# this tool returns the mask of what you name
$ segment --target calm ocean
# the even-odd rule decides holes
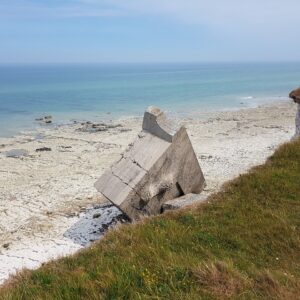
[[[141,115],[147,106],[155,105],[173,113],[190,114],[212,110],[234,109],[242,107],[249,107],[281,99],[286,99],[290,90],[300,85],[300,63],[257,64],[205,64],[125,65],[106,65],[84,66],[80,65],[56,66],[0,66],[0,136],[9,136],[24,130],[33,128],[38,125],[34,122],[35,118],[44,115],[53,115],[55,123],[67,122],[73,119],[112,119],[124,116]]]

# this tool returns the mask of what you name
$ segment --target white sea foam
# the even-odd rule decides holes
[[[244,96],[246,97],[242,97],[239,99],[244,100],[249,100],[255,98],[252,96]]]

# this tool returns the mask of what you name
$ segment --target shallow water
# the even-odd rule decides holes
[[[198,64],[108,65],[26,66],[0,66],[0,136],[10,136],[22,130],[34,128],[37,124],[34,119],[43,115],[53,115],[55,122],[67,122],[72,119],[99,119],[108,120],[124,116],[141,115],[146,107],[150,105],[156,105],[168,111],[181,114],[191,114],[200,111],[230,109],[253,106],[286,98],[289,91],[299,85],[300,79],[300,64],[284,63],[276,64]]]

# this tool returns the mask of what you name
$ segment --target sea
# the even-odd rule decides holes
[[[300,85],[300,63],[187,63],[172,64],[123,64],[67,65],[0,65],[0,137],[8,137],[40,126],[35,119],[47,115],[51,115],[55,124],[67,124],[76,120],[99,120],[108,121],[126,117],[141,116],[146,108],[151,105],[157,106],[169,113],[184,116],[194,116],[211,111],[222,110],[232,110],[249,107],[280,101],[288,101],[289,92]]]

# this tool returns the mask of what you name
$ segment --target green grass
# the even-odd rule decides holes
[[[207,204],[147,219],[142,223],[134,225],[124,225],[118,230],[112,231],[100,242],[74,256],[48,263],[36,271],[25,271],[14,278],[0,290],[0,299],[178,299],[300,299],[300,140],[283,146],[263,165],[227,184],[222,192],[212,196]]]

